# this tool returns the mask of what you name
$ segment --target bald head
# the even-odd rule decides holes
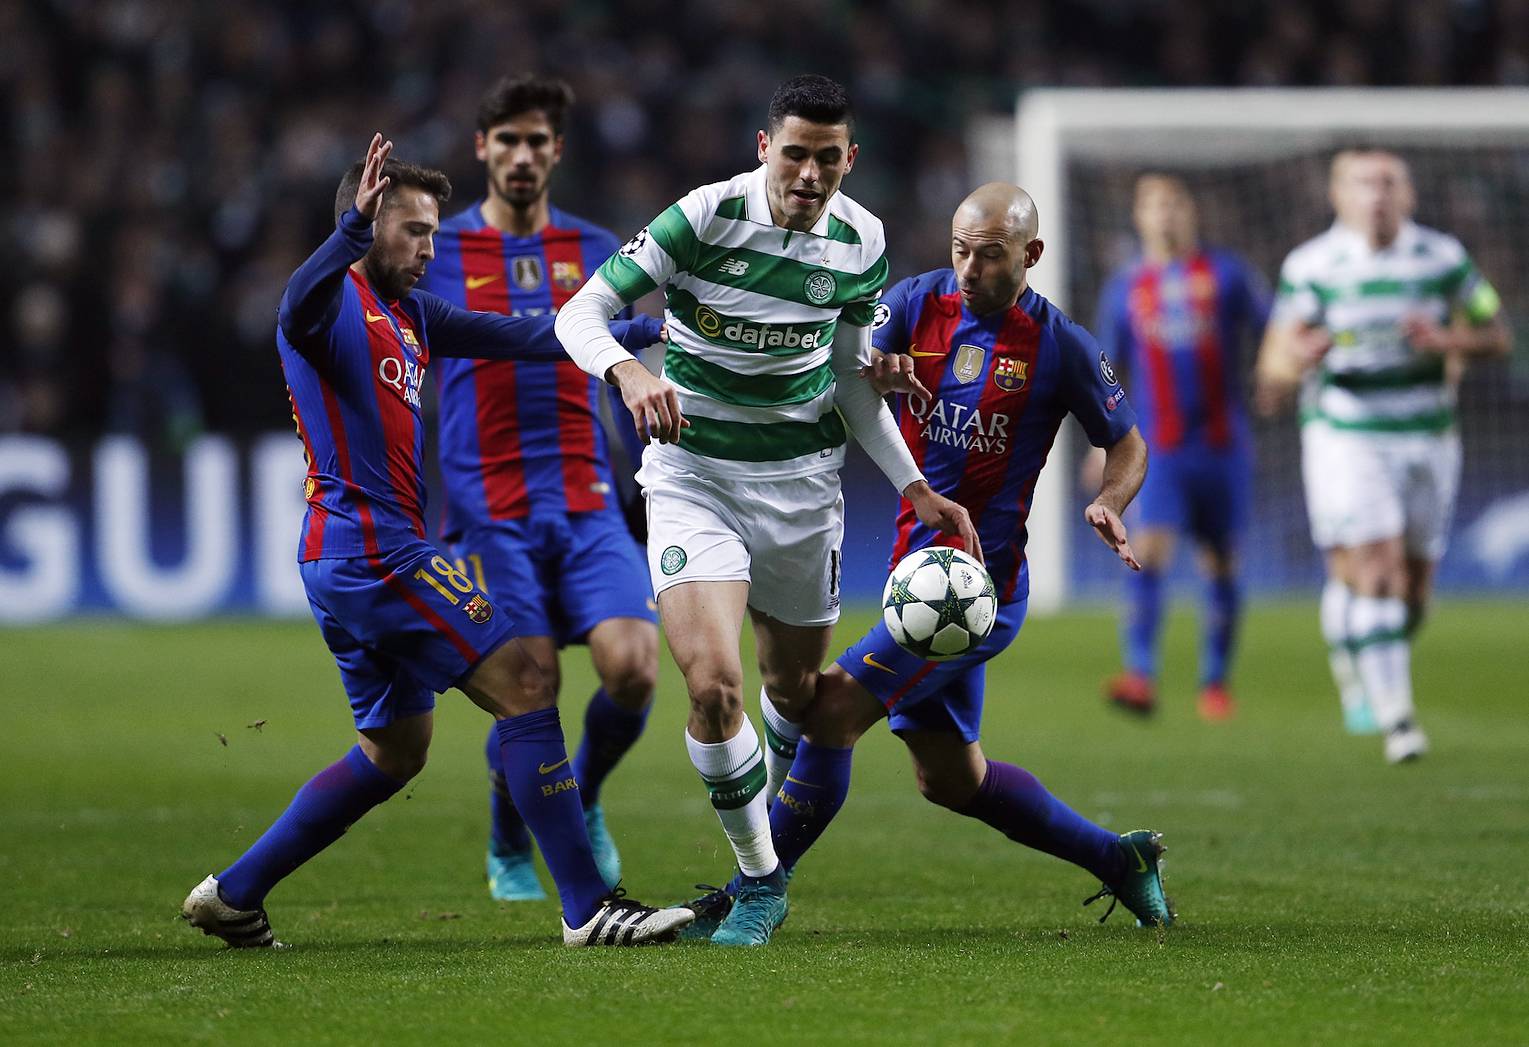
[[[1008,183],[990,182],[979,187],[966,197],[958,208],[954,223],[975,229],[980,228],[1019,238],[1023,243],[1035,239],[1038,234],[1038,214],[1034,201],[1024,189]]]
[[[1033,199],[1022,189],[1009,183],[993,182],[982,185],[965,198],[956,211],[952,221],[952,258],[964,304],[977,315],[987,315],[1013,306],[1026,287],[1026,270],[1039,260],[1044,244],[1038,239],[1038,213]]]

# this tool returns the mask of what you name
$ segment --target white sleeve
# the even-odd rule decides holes
[[[604,381],[610,368],[624,361],[637,359],[610,334],[609,322],[625,305],[620,296],[600,274],[596,273],[586,283],[557,313],[555,320],[555,333],[571,359],[590,375]]]
[[[841,320],[833,344],[833,367],[836,375],[835,402],[857,441],[877,466],[900,493],[912,484],[924,479],[909,450],[885,401],[859,373],[860,367],[870,362],[871,328],[845,324]]]

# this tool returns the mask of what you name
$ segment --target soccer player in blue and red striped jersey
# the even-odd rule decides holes
[[[1185,182],[1172,175],[1149,173],[1137,179],[1133,218],[1141,243],[1141,256],[1111,278],[1101,298],[1097,330],[1101,343],[1126,374],[1153,464],[1136,504],[1135,547],[1143,569],[1130,577],[1122,636],[1126,670],[1106,683],[1107,697],[1125,709],[1150,714],[1155,708],[1163,602],[1163,575],[1171,565],[1176,536],[1183,533],[1197,541],[1208,577],[1202,626],[1199,711],[1206,719],[1225,720],[1236,710],[1226,682],[1242,604],[1236,555],[1249,510],[1253,457],[1243,393],[1242,347],[1255,343],[1268,319],[1271,298],[1265,281],[1237,255],[1199,243],[1195,203]]]
[[[451,193],[444,174],[389,159],[392,144],[376,135],[364,161],[347,173],[336,198],[337,229],[292,276],[278,311],[277,346],[309,468],[299,559],[304,588],[352,705],[358,740],[345,756],[304,785],[282,816],[229,868],[197,885],[182,907],[190,923],[239,947],[276,945],[263,905],[267,892],[423,769],[433,729],[434,693],[457,687],[493,716],[510,790],[548,859],[562,900],[564,941],[569,945],[628,944],[671,936],[690,919],[689,911],[648,909],[609,889],[594,863],[554,701],[550,672],[513,638],[515,625],[473,581],[424,540],[420,387],[431,357],[556,358],[562,353],[549,319],[528,319],[469,312],[414,289],[431,259],[440,205]],[[657,323],[621,324],[638,347],[658,335]]]
[[[557,362],[448,360],[439,365],[441,467],[447,497],[444,534],[458,563],[521,626],[520,640],[541,663],[557,667],[560,646],[587,643],[601,685],[585,709],[583,738],[572,763],[597,864],[612,887],[620,878],[620,857],[604,820],[600,798],[603,781],[643,732],[659,668],[656,614],[644,553],[628,529],[618,499],[608,440],[598,413],[602,383],[565,358]],[[466,308],[520,316],[553,315],[620,245],[613,233],[549,204],[549,180],[562,155],[564,121],[574,95],[562,80],[505,77],[486,92],[479,106],[475,147],[487,178],[486,196],[441,225],[436,256],[421,287]],[[536,874],[530,837],[508,791],[492,731],[486,747],[490,774],[491,833],[486,862],[490,893],[501,901],[545,898]],[[634,464],[640,455],[634,423],[611,386],[611,404],[619,432],[630,437],[629,458]]]
[[[1043,251],[1034,201],[1016,186],[993,182],[976,189],[956,211],[952,225],[952,267],[905,279],[892,288],[878,307],[872,341],[883,354],[871,375],[882,390],[891,388],[883,371],[913,374],[915,392],[899,400],[900,430],[932,489],[967,506],[1001,601],[997,622],[989,638],[966,656],[947,662],[924,661],[897,645],[881,621],[821,675],[792,767],[771,808],[772,837],[781,862],[789,871],[826,828],[847,797],[853,744],[882,718],[910,749],[920,790],[928,800],[997,828],[1012,840],[1071,861],[1098,876],[1105,886],[1095,898],[1113,894],[1144,923],[1172,923],[1157,867],[1158,835],[1144,829],[1118,836],[1074,813],[1025,769],[986,757],[979,742],[986,662],[1012,644],[1025,618],[1028,592],[1026,525],[1036,481],[1062,421],[1071,413],[1106,456],[1102,486],[1084,517],[1127,566],[1136,565],[1120,515],[1137,490],[1146,467],[1146,447],[1109,363],[1090,335],[1027,285],[1027,272]],[[918,522],[904,500],[891,562],[928,545],[961,543]],[[691,903],[699,918],[687,936],[727,911],[730,893],[726,887]]]

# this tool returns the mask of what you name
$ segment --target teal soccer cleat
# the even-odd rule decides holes
[[[533,851],[529,848],[521,849],[504,847],[491,840],[486,859],[486,869],[491,897],[498,901],[544,901],[547,896],[536,874]]]
[[[1136,916],[1138,926],[1170,927],[1177,918],[1171,902],[1164,893],[1160,868],[1161,857],[1165,850],[1161,843],[1161,834],[1143,829],[1122,834],[1117,841],[1126,862],[1126,872],[1117,884],[1103,886],[1099,892],[1085,900],[1083,904],[1087,905],[1106,896],[1111,897],[1111,904],[1099,921],[1103,923],[1113,911],[1118,901]]]
[[[621,878],[621,859],[613,839],[606,826],[601,806],[597,803],[584,811],[586,827],[593,853],[594,860],[600,875],[606,886],[614,890]]]
[[[711,937],[712,944],[726,946],[754,946],[768,944],[775,929],[782,925],[789,913],[786,891],[786,877],[780,869],[764,878],[749,878],[739,884],[731,909]]]

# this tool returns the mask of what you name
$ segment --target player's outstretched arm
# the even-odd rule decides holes
[[[1098,494],[1084,510],[1085,519],[1103,541],[1131,570],[1140,570],[1141,566],[1129,546],[1127,530],[1121,518],[1126,508],[1139,490],[1146,475],[1147,463],[1147,444],[1134,425],[1126,435],[1106,449],[1102,483]]]
[[[551,316],[513,317],[497,313],[468,311],[427,292],[414,292],[425,316],[432,352],[443,357],[556,361],[567,359]],[[632,321],[615,321],[609,328],[626,348],[637,351],[658,340],[662,324],[656,319],[644,316]]]
[[[343,283],[347,269],[366,254],[373,241],[372,225],[390,180],[381,174],[383,164],[392,150],[392,143],[376,133],[368,148],[355,205],[339,217],[335,230],[293,274],[285,290],[278,309],[278,323],[289,341],[298,346],[319,335],[333,324],[339,313]]]

